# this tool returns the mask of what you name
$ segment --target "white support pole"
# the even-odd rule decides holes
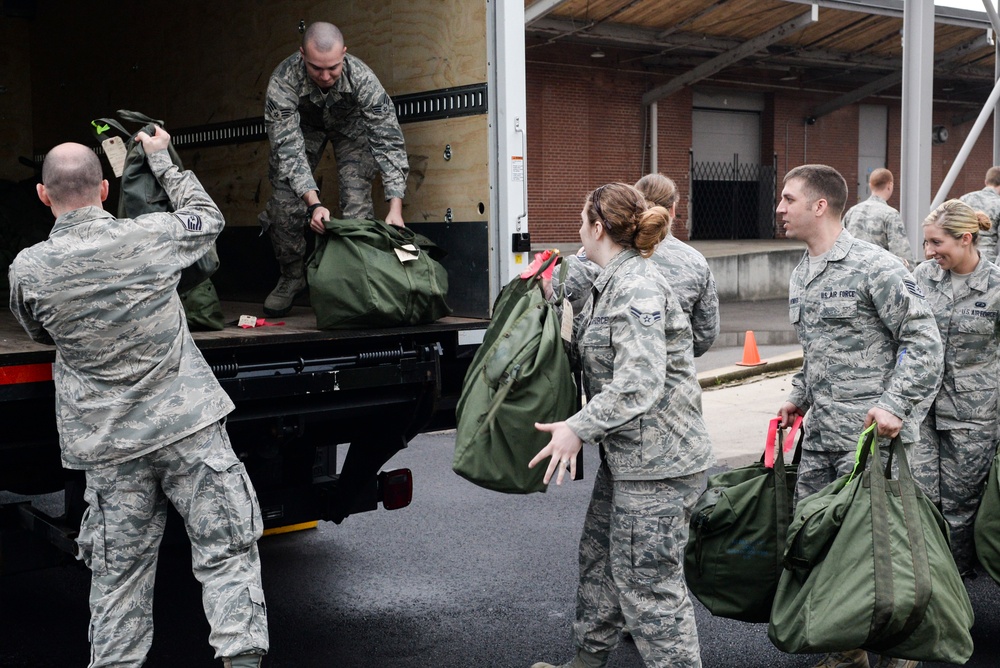
[[[934,40],[934,0],[908,0],[904,4],[901,159],[900,177],[901,187],[901,212],[911,246],[915,253],[914,259],[922,256],[921,223],[929,211],[931,184],[932,109]]]
[[[984,7],[993,27],[993,32],[995,39],[995,81],[1000,81],[1000,42],[997,42],[997,38],[1000,38],[1000,18],[994,5],[992,0],[982,0]],[[1000,108],[995,108],[993,130],[993,165],[1000,165]]]
[[[993,115],[993,157],[992,166],[1000,165],[1000,107],[995,107]],[[995,81],[1000,82],[1000,42],[995,44]]]
[[[988,99],[976,120],[951,166],[931,205],[930,210],[934,209],[944,201],[958,176],[988,120],[1000,100],[1000,79],[995,85]]]
[[[650,147],[649,172],[647,173],[653,174],[658,173],[658,104],[654,101],[649,106]]]

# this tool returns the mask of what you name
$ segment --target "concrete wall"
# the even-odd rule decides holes
[[[716,280],[720,301],[755,301],[787,298],[790,274],[802,257],[803,249],[791,249],[709,257],[707,260]]]

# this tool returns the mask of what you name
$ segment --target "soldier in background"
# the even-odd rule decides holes
[[[340,219],[374,219],[372,181],[379,172],[389,207],[386,223],[403,227],[402,204],[409,167],[404,142],[392,102],[373,71],[359,59],[348,54],[341,31],[330,23],[316,22],[306,28],[300,49],[277,66],[268,83],[265,107],[265,123],[270,144],[269,175],[273,193],[259,220],[270,237],[281,272],[280,281],[264,302],[265,315],[282,316],[290,310],[295,296],[305,289],[306,227],[322,235],[332,210],[322,202],[313,174],[328,142],[332,145],[339,175]]]
[[[175,207],[175,213],[153,213],[133,219],[116,219],[101,207],[109,191],[95,152],[80,144],[61,144],[45,157],[38,197],[57,217],[49,239],[22,251],[10,266],[11,310],[34,341],[55,345],[56,416],[64,467],[86,471],[86,508],[77,541],[79,554],[91,570],[91,667],[137,668],[143,664],[153,639],[153,592],[157,557],[170,502],[182,517],[191,543],[193,572],[203,586],[203,600],[211,631],[209,640],[226,668],[258,667],[269,646],[257,544],[263,525],[252,484],[229,442],[223,419],[234,407],[191,338],[177,291],[181,271],[207,252],[225,224],[221,213],[191,171],[180,172],[168,156],[169,135],[159,127],[152,136],[138,133],[151,168]]]
[[[715,280],[707,261],[699,251],[676,238],[668,227],[667,235],[654,252],[652,258],[669,282],[691,324],[692,331],[694,356],[699,357],[709,350],[720,332],[719,302]],[[661,174],[647,174],[634,185],[644,196],[648,206],[663,206],[670,214],[671,226],[676,218],[676,207],[679,196],[675,183],[669,178]]]
[[[713,462],[711,446],[701,413],[701,393],[694,367],[690,326],[668,282],[648,258],[666,233],[670,214],[661,207],[647,208],[643,195],[631,186],[613,182],[590,193],[584,203],[580,236],[590,262],[601,268],[580,315],[575,318],[572,347],[581,364],[588,403],[565,422],[535,425],[552,436],[550,441],[530,462],[529,467],[548,461],[544,482],[575,474],[576,456],[585,442],[599,444],[602,455],[579,546],[580,576],[577,591],[577,616],[573,628],[577,653],[563,668],[603,668],[622,631],[629,630],[644,661],[651,668],[701,668],[694,609],[685,584],[682,565],[691,511],[705,485],[706,470]],[[552,664],[540,662],[532,668],[553,668]]]
[[[693,354],[698,358],[710,349],[720,332],[719,302],[715,280],[704,256],[691,246],[679,240],[670,233],[668,224],[667,235],[657,246],[651,258],[672,288],[692,328]],[[576,314],[580,312],[590,294],[591,288],[601,268],[587,260],[584,253],[562,259],[568,264],[565,287],[568,300]],[[671,226],[676,216],[677,190],[673,181],[662,174],[649,174],[634,185],[644,196],[647,206],[661,206],[669,212]],[[559,282],[554,273],[553,293],[559,289]]]
[[[914,273],[915,280],[925,293],[935,315],[945,351],[943,382],[920,429],[920,438],[910,459],[914,479],[928,497],[938,506],[949,526],[951,549],[960,572],[967,577],[974,574],[977,561],[974,543],[974,522],[1000,436],[1000,419],[997,412],[1000,357],[1000,266],[982,259],[976,247],[981,234],[992,225],[985,213],[975,211],[959,200],[949,200],[938,207],[924,222],[925,254],[930,261],[919,264]]]
[[[793,379],[790,397],[778,410],[784,428],[790,425],[795,415],[808,415],[796,486],[796,503],[853,470],[858,434],[874,422],[879,436],[890,438],[900,434],[905,445],[915,443],[920,420],[914,410],[937,390],[942,371],[942,346],[936,323],[924,296],[908,271],[888,252],[870,244],[858,242],[840,221],[847,195],[847,184],[837,171],[825,165],[803,165],[787,173],[778,209],[787,238],[805,241],[808,250],[789,278],[789,315],[804,352],[803,366]],[[827,655],[816,667],[868,668],[868,654],[861,649]],[[883,656],[877,666],[910,668],[917,663]]]
[[[913,256],[902,218],[899,212],[887,204],[893,193],[894,187],[893,175],[887,168],[877,168],[869,175],[869,187],[872,194],[869,198],[848,210],[843,219],[843,225],[855,238],[872,243],[891,252],[898,257],[909,270],[912,266]]]
[[[975,211],[983,211],[991,221],[991,227],[980,234],[978,248],[980,256],[988,262],[995,262],[997,258],[998,228],[1000,228],[1000,167],[994,165],[986,172],[984,188],[980,190],[965,194],[959,199],[971,207]]]

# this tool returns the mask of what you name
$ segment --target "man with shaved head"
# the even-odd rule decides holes
[[[177,291],[181,271],[207,253],[225,224],[222,214],[191,171],[181,172],[168,155],[169,134],[157,127],[153,135],[138,133],[149,164],[175,209],[173,213],[152,213],[132,219],[117,219],[101,207],[109,192],[96,154],[85,146],[69,143],[54,147],[45,158],[37,195],[57,218],[48,239],[21,252],[9,267],[11,310],[34,341],[55,345],[56,355],[52,371],[56,394],[56,418],[64,467],[86,471],[86,507],[77,541],[79,557],[91,568],[91,667],[139,668],[145,662],[153,635],[152,612],[156,560],[170,502],[182,516],[191,543],[193,573],[202,584],[204,607],[211,629],[209,640],[226,668],[257,667],[269,646],[257,544],[263,524],[252,484],[229,443],[224,418],[234,407],[192,339]]]
[[[408,169],[405,144],[392,101],[371,69],[361,60],[348,54],[341,31],[331,23],[315,22],[306,29],[299,50],[279,64],[270,78],[265,101],[265,122],[270,143],[269,176],[273,193],[259,221],[270,237],[280,268],[280,280],[264,302],[264,314],[277,317],[289,313],[295,296],[306,289],[304,262],[306,251],[306,227],[322,235],[333,210],[331,202],[323,200],[313,174],[328,142],[332,145],[338,169],[340,219],[374,219],[371,182],[379,172],[389,207],[386,223],[403,226],[402,205]]]

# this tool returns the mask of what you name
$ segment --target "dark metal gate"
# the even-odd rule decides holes
[[[691,239],[770,239],[775,237],[775,204],[774,200],[776,171],[775,165],[741,164],[738,154],[734,154],[732,162],[709,162],[695,163],[692,151],[690,157],[691,203]]]

